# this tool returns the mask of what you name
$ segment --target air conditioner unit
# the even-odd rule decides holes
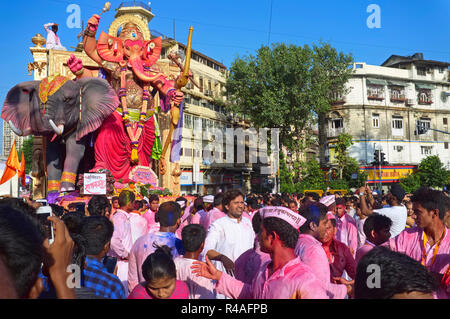
[[[414,104],[414,100],[412,99],[408,99],[407,98],[406,105],[413,105]]]

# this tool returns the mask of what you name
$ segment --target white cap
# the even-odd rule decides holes
[[[213,203],[214,201],[214,196],[212,195],[206,195],[208,196],[204,196],[203,199],[204,203]]]

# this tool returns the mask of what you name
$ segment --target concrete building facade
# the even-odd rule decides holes
[[[335,162],[333,144],[337,136],[342,133],[347,133],[353,136],[354,143],[348,154],[358,160],[361,166],[370,166],[374,158],[375,147],[381,146],[386,156],[386,161],[392,166],[405,166],[418,165],[422,159],[430,155],[438,155],[446,167],[450,170],[450,134],[430,130],[425,134],[419,135],[417,131],[417,122],[429,128],[449,133],[450,107],[450,72],[448,68],[450,63],[428,60],[424,60],[422,54],[416,54],[410,57],[392,56],[381,66],[369,65],[365,63],[353,63],[354,74],[346,85],[350,92],[344,97],[335,96],[336,100],[328,117],[328,128],[327,135],[329,143],[329,163]]]

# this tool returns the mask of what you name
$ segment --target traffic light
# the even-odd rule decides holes
[[[385,153],[382,152],[381,155],[381,159],[380,161],[382,166],[384,166],[388,165],[388,161],[387,163],[385,156]]]
[[[374,153],[374,160],[371,164],[375,166],[375,165],[379,165],[380,161],[380,150],[375,150]]]

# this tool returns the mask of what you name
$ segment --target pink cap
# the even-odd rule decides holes
[[[287,222],[296,229],[299,229],[306,221],[306,219],[302,216],[285,207],[274,207],[270,206],[268,207],[264,207],[259,210],[260,214],[263,219],[270,217],[279,218]]]
[[[334,219],[336,219],[335,215],[331,212],[327,212],[327,216],[329,220]]]

